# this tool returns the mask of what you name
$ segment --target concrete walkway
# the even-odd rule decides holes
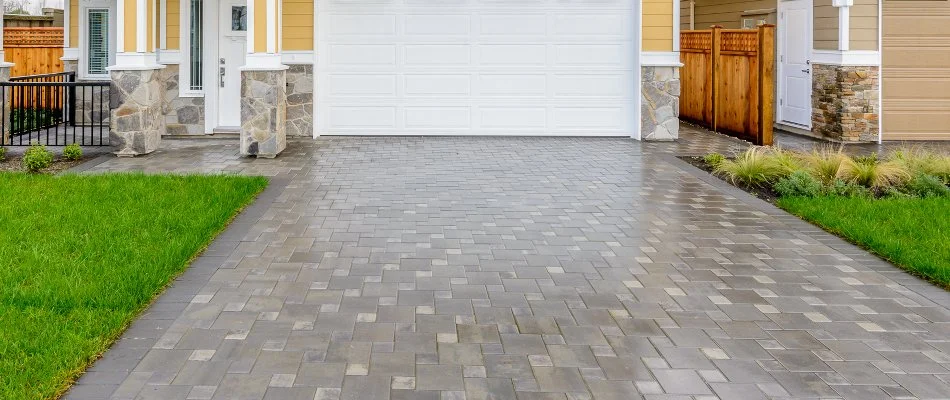
[[[271,186],[76,384],[66,399],[571,399],[948,398],[950,387],[950,295],[906,274],[873,256],[693,168],[672,156],[742,148],[744,143],[687,129],[677,143],[642,143],[625,139],[525,138],[335,138],[293,141],[282,156],[273,160],[239,159],[236,143],[219,140],[167,140],[159,153],[135,159],[107,159],[91,171],[190,172],[260,174],[275,177]]]

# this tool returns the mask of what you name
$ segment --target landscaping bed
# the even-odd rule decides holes
[[[753,147],[730,158],[715,153],[700,157],[685,157],[684,160],[752,194],[870,251],[908,271],[946,288],[950,288],[950,154],[937,153],[921,148],[903,148],[884,155],[849,156],[840,149],[828,147],[806,152],[789,151],[776,148]]]
[[[76,377],[112,344],[138,315],[190,262],[267,184],[266,178],[229,176],[187,176],[124,174],[85,175],[68,174],[56,176],[43,174],[0,173],[0,266],[0,399],[49,399],[61,395]]]

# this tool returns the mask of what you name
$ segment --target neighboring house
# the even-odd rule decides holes
[[[647,140],[675,140],[678,130],[678,10],[675,0],[108,0],[67,0],[66,68],[76,70],[81,80],[113,80],[113,139],[119,141],[120,154],[137,155],[155,150],[161,134],[209,134],[217,132],[241,132],[242,153],[273,157],[285,147],[285,136],[356,135],[510,135],[621,136]]]
[[[680,5],[681,29],[707,29],[713,24],[729,29],[751,28],[762,23],[776,23],[776,126],[781,129],[843,142],[893,140],[950,140],[950,1],[870,0],[684,0]]]
[[[3,16],[3,25],[5,28],[18,27],[64,27],[64,10],[53,8],[42,8],[42,15],[14,14],[7,14]]]

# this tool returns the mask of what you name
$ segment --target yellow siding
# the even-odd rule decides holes
[[[850,39],[849,44],[851,50],[878,50],[878,7],[877,0],[855,0],[853,5],[850,9]]]
[[[154,42],[155,34],[155,18],[152,17],[155,15],[155,0],[147,0],[146,13],[146,52],[154,52],[155,48],[155,40]]]
[[[313,50],[313,30],[314,26],[313,11],[313,0],[283,0],[282,16],[283,32],[282,44],[283,50],[296,51],[300,51]]]
[[[117,47],[120,51],[131,52],[136,52],[136,10],[137,2],[134,0],[117,0],[119,1],[123,1],[124,9],[124,43]]]
[[[267,47],[266,41],[267,33],[267,20],[266,16],[267,12],[267,4],[266,0],[249,0],[254,2],[254,15],[248,17],[253,18],[254,26],[254,36],[253,40],[254,46],[254,51],[257,53],[266,53]]]
[[[673,51],[673,0],[643,0],[642,5],[642,18],[643,22],[642,33],[642,51]]]
[[[166,0],[166,45],[166,49],[176,50],[180,48],[180,20],[181,16],[180,9],[180,4],[179,0]]]
[[[69,14],[69,43],[66,43],[66,47],[78,47],[79,41],[79,8],[78,6],[79,0],[68,0],[70,9]]]

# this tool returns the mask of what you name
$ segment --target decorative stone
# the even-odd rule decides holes
[[[653,140],[657,141],[674,140],[678,137],[679,122],[678,118],[680,87],[678,67],[652,67],[642,67],[641,118],[642,140]]]
[[[159,147],[162,135],[165,130],[162,102],[164,91],[164,85],[161,79],[162,74],[160,69],[147,69],[143,70],[114,70],[110,72],[111,77],[110,100],[115,101],[110,122],[110,139],[117,150],[115,154],[119,156],[133,156],[151,153]]]
[[[871,142],[877,140],[879,129],[878,89],[879,85],[879,68],[872,66],[840,66],[816,64],[811,67],[813,72],[812,101],[812,117],[813,133],[825,139],[843,142]]]
[[[162,71],[162,78],[164,85],[163,111],[166,124],[166,135],[200,135],[205,134],[205,110],[203,97],[180,97],[180,70],[178,65],[168,65]]]
[[[313,90],[313,65],[291,65],[287,71],[287,121],[286,130],[287,136],[303,136],[310,137],[313,133],[313,103],[314,99]]]
[[[249,70],[242,71],[241,94],[241,144],[240,149],[242,155],[269,158],[274,158],[286,148],[287,106],[287,70]]]

